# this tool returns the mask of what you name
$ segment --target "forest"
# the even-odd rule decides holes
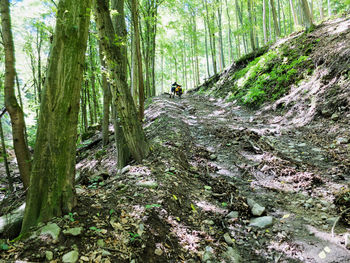
[[[350,101],[350,0],[344,0],[97,0],[0,0],[0,107],[1,162],[0,167],[0,258],[6,262],[21,260],[25,262],[340,262],[350,261],[350,135],[349,131]],[[182,92],[171,95],[173,82],[181,84]]]

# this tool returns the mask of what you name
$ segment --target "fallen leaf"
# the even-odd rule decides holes
[[[325,259],[326,257],[326,253],[323,251],[318,254],[318,255],[321,259]]]

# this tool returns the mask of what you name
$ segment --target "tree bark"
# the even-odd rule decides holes
[[[279,38],[280,36],[280,30],[278,22],[277,17],[276,9],[274,4],[274,0],[270,0],[270,5],[272,13],[273,20],[274,24],[274,28],[276,37]]]
[[[123,75],[122,63],[123,57],[119,45],[115,45],[113,40],[115,36],[112,23],[109,12],[108,6],[105,0],[95,0],[95,17],[103,50],[107,58],[107,64],[113,78],[111,82],[113,99],[117,105],[117,109],[128,147],[133,157],[137,162],[141,162],[144,157],[146,157],[149,151],[148,143],[146,142],[146,138],[140,122],[138,121],[136,108],[134,102],[133,104],[131,93],[126,81],[125,75]]]
[[[9,0],[1,0],[0,5],[1,19],[1,23],[5,55],[5,79],[4,86],[5,106],[10,115],[11,119],[12,129],[13,143],[21,178],[24,188],[28,188],[29,184],[31,167],[31,160],[29,151],[25,137],[25,127],[24,114],[16,99],[14,86],[15,82],[15,64],[14,47],[11,26],[11,22],[9,6]]]
[[[267,36],[267,29],[266,14],[266,0],[263,0],[263,28],[264,44],[266,45],[268,41]]]
[[[307,30],[308,29],[313,25],[313,24],[311,12],[307,0],[300,0],[304,18],[304,24]]]
[[[131,0],[132,2],[131,6],[132,12],[132,19],[134,27],[134,34],[136,49],[137,66],[138,74],[138,87],[139,105],[138,116],[140,121],[142,121],[144,117],[144,105],[145,97],[144,88],[144,84],[142,64],[142,57],[140,45],[140,36],[139,25],[139,21],[138,17],[139,17],[138,11],[137,0]]]
[[[4,108],[2,114],[1,112],[0,121],[0,134],[1,140],[2,152],[6,174],[8,180],[9,190],[12,193],[14,191],[13,182],[10,172],[8,164],[6,149],[5,141],[4,136],[2,125],[2,118],[1,118],[6,111],[6,108]],[[2,86],[1,84],[0,87]]]
[[[296,26],[300,25],[299,24],[296,13],[293,3],[293,0],[289,0],[291,12],[292,12],[294,24]]]
[[[58,6],[56,27],[52,45],[45,85],[43,89],[34,155],[33,167],[31,175],[31,184],[27,196],[25,213],[22,226],[22,233],[26,233],[30,227],[40,222],[46,221],[54,217],[70,212],[75,205],[74,186],[76,152],[77,130],[80,92],[83,80],[83,74],[90,16],[91,1],[61,0]]]

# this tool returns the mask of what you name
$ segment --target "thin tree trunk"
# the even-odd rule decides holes
[[[218,19],[219,37],[220,52],[221,64],[221,69],[223,70],[225,67],[224,47],[223,46],[223,38],[222,21],[222,3],[217,0],[218,7],[217,9],[218,15]]]
[[[296,13],[294,8],[293,1],[294,0],[289,0],[291,12],[292,12],[294,23],[295,26],[298,26],[299,24]]]
[[[229,10],[227,2],[227,0],[225,0],[226,12],[228,21],[228,34],[229,46],[229,50],[230,64],[233,63],[234,59],[233,45],[232,36],[231,22],[231,18],[229,14]]]
[[[206,59],[207,75],[209,79],[210,76],[210,67],[209,63],[208,46],[208,40],[207,25],[205,17],[204,19],[205,35],[205,49]]]
[[[274,0],[270,0],[270,5],[272,13],[272,15],[274,23],[274,28],[276,37],[279,38],[280,36],[280,29],[278,24],[276,10],[274,4]]]
[[[114,44],[114,39],[115,35],[109,11],[108,6],[105,0],[95,0],[95,12],[96,22],[98,26],[99,35],[105,52],[107,57],[107,61],[108,67],[115,82],[111,83],[113,88],[112,96],[114,101],[116,102],[118,113],[129,150],[136,161],[139,162],[148,154],[149,150],[145,135],[140,122],[138,121],[136,108],[133,102],[130,90],[127,85],[125,75],[123,75],[122,63],[123,59],[121,52],[120,46]]]
[[[266,15],[266,0],[263,0],[263,30],[264,44],[266,45],[268,41],[267,36],[267,30]]]
[[[142,121],[144,117],[144,100],[145,102],[144,85],[143,75],[142,64],[142,58],[140,44],[140,39],[138,13],[138,6],[137,0],[131,0],[132,2],[131,6],[132,10],[132,19],[134,27],[134,33],[136,48],[136,52],[138,72],[138,80],[139,106],[138,115],[140,120]]]
[[[7,109],[3,109],[3,112],[1,113],[0,120],[0,133],[2,149],[2,153],[4,161],[5,169],[8,182],[9,187],[9,191],[12,193],[14,191],[13,182],[10,172],[8,164],[6,149],[5,141],[4,136],[2,125],[2,117],[6,110]],[[2,86],[1,84],[0,86]]]
[[[304,20],[304,24],[306,28],[307,29],[308,29],[312,26],[313,26],[312,16],[310,10],[307,0],[299,0],[301,1],[301,5],[303,13]]]
[[[330,0],[327,0],[328,11],[328,15],[329,17],[333,15],[332,14],[331,4]]]
[[[324,13],[323,4],[323,0],[319,0],[319,6],[320,18],[322,22],[324,19]]]
[[[251,45],[253,52],[256,49],[255,44],[254,27],[254,26],[251,10],[251,0],[248,0],[247,2],[248,16],[251,28],[250,29],[250,37]]]
[[[15,71],[15,64],[14,47],[11,26],[11,22],[9,6],[9,0],[1,0],[0,4],[1,18],[1,23],[5,56],[5,71],[6,69],[4,88],[5,104],[6,108],[10,115],[11,119],[12,128],[13,144],[22,181],[25,188],[28,188],[31,168],[31,160],[29,150],[25,138],[25,129],[24,114],[16,99],[14,85],[16,72]]]

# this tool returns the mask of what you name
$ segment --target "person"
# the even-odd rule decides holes
[[[176,89],[178,85],[176,82],[176,81],[172,84],[171,89],[170,98],[173,97],[174,99],[175,95]]]
[[[175,90],[176,95],[180,96],[178,97],[181,98],[181,96],[183,93],[183,91],[181,85],[178,84]]]

